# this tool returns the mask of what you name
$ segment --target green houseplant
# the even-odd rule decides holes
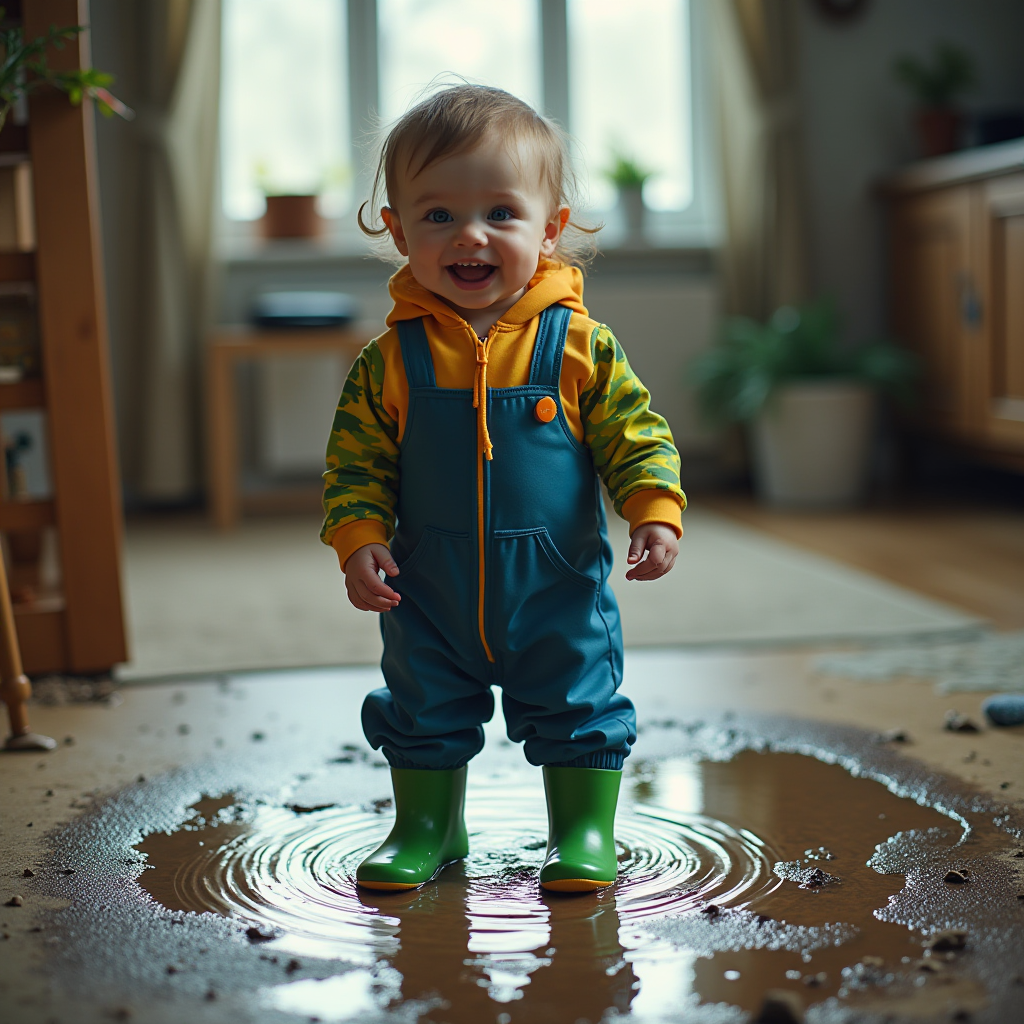
[[[918,366],[914,355],[886,341],[848,349],[840,344],[840,321],[833,301],[824,299],[798,307],[780,307],[764,325],[743,316],[725,319],[716,343],[690,363],[689,376],[704,415],[712,421],[749,425],[759,492],[772,504],[838,506],[854,504],[863,493],[877,394],[885,394],[904,404],[912,402]]]
[[[930,62],[906,54],[897,59],[893,68],[896,78],[910,90],[918,105],[915,118],[923,155],[929,157],[952,152],[957,148],[960,130],[961,116],[955,105],[956,98],[977,83],[974,62],[966,51],[949,43],[941,42],[936,44]]]
[[[0,131],[4,125],[14,105],[23,97],[42,86],[54,87],[67,94],[70,101],[77,105],[86,97],[92,98],[105,116],[116,113],[128,120],[135,115],[131,110],[105,88],[113,82],[112,76],[93,68],[56,71],[48,66],[46,52],[51,48],[59,50],[84,30],[85,26],[50,27],[46,34],[26,41],[21,24],[5,24],[6,10],[0,6]]]
[[[622,211],[627,244],[643,245],[644,235],[644,207],[642,191],[644,183],[654,174],[620,150],[616,149],[612,153],[612,161],[604,173],[605,178],[617,189],[619,206]]]

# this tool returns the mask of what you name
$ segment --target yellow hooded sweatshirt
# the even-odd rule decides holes
[[[522,298],[497,321],[486,339],[479,339],[471,326],[441,299],[418,283],[406,265],[393,276],[388,287],[395,304],[386,321],[389,330],[365,348],[350,371],[339,402],[327,448],[322,539],[336,550],[342,569],[352,552],[369,543],[387,543],[393,534],[399,482],[399,457],[409,403],[408,389],[396,322],[423,317],[438,388],[472,389],[479,397],[488,387],[503,388],[527,384],[541,311],[559,303],[573,310],[560,374],[560,397],[566,419],[575,437],[590,449],[595,467],[608,489],[616,511],[630,523],[630,533],[643,523],[664,522],[681,535],[680,514],[687,502],[679,483],[679,459],[666,421],[649,409],[649,394],[629,367],[622,349],[608,328],[591,319],[582,301],[583,277],[577,268],[543,260]],[[488,437],[485,402],[477,402],[480,458],[502,458]]]

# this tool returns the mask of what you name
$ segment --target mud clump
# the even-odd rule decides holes
[[[948,929],[933,934],[926,941],[924,945],[926,950],[930,952],[958,952],[964,950],[967,946],[967,931],[962,929]]]
[[[803,1024],[805,1019],[801,1000],[794,993],[784,990],[770,990],[766,995],[760,1011],[753,1020],[753,1024]]]
[[[970,881],[970,877],[966,872],[954,869],[950,869],[944,877],[944,882],[952,884],[963,884]]]
[[[961,733],[978,733],[982,730],[974,721],[967,716],[960,713],[955,710],[951,709],[946,712],[944,723],[944,727],[946,731]]]

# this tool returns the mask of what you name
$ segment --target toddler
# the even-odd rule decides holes
[[[589,318],[568,238],[572,184],[564,135],[525,103],[498,89],[458,84],[416,105],[392,127],[385,141],[370,202],[371,211],[386,196],[379,229],[359,223],[369,235],[389,235],[406,262],[389,282],[394,305],[385,333],[364,349],[345,382],[327,448],[322,539],[337,551],[350,601],[359,609],[381,613],[385,688],[368,694],[361,713],[365,735],[390,763],[397,819],[388,839],[357,868],[358,884],[375,890],[419,887],[469,850],[463,810],[467,762],[483,748],[483,725],[494,713],[491,685],[500,686],[508,734],[544,772],[550,836],[539,882],[550,891],[588,891],[613,884],[617,869],[613,824],[623,761],[636,737],[633,705],[619,690],[623,660],[619,610],[606,581],[612,564],[600,487],[603,480],[617,512],[630,523],[629,580],[654,580],[673,568],[686,498],[679,486],[679,461],[666,422],[649,409],[649,397],[608,328]]]

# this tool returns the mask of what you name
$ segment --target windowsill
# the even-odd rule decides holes
[[[219,261],[227,267],[262,267],[308,265],[332,265],[340,268],[387,262],[360,237],[328,236],[315,239],[298,239],[266,240],[251,236],[221,238],[218,255]],[[695,242],[631,244],[616,244],[612,236],[608,244],[601,246],[589,272],[594,275],[609,271],[649,271],[654,269],[687,273],[710,273],[714,268],[718,245]]]

